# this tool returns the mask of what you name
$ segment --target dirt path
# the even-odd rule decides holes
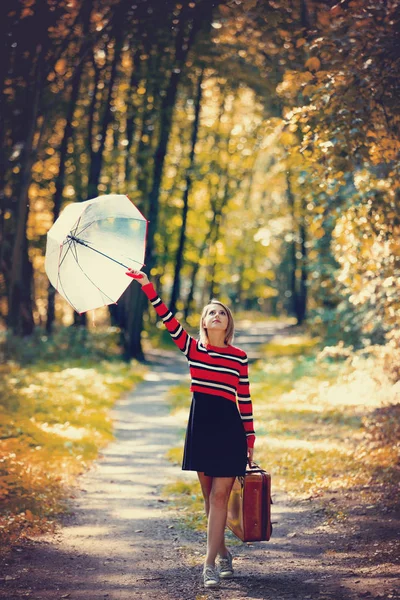
[[[242,544],[233,546],[236,570],[236,579],[224,583],[220,591],[204,593],[201,581],[201,569],[206,534],[184,531],[179,524],[179,516],[169,511],[159,493],[166,482],[182,475],[180,469],[165,461],[165,451],[179,442],[184,425],[169,415],[165,395],[170,386],[178,383],[187,372],[186,361],[178,353],[158,352],[151,356],[152,367],[145,381],[119,402],[114,411],[116,440],[104,451],[102,459],[80,480],[80,490],[73,502],[73,511],[57,534],[17,548],[2,567],[5,572],[0,574],[0,598],[11,600],[26,598],[37,600],[79,599],[94,600],[156,599],[161,600],[241,600],[247,598],[271,600],[318,599],[348,600],[363,598],[399,598],[399,556],[394,556],[399,522],[397,514],[380,515],[378,506],[363,506],[350,496],[348,518],[344,524],[326,525],[325,513],[308,500],[293,504],[281,493],[274,492],[274,535],[269,543]],[[257,344],[277,332],[276,326],[260,326],[256,336],[242,336],[237,342],[253,356]]]

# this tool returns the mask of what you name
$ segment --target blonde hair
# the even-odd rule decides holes
[[[228,306],[219,301],[215,299],[211,299],[210,301],[203,309],[200,320],[199,333],[200,342],[204,345],[208,344],[209,342],[207,331],[203,324],[203,321],[207,315],[209,307],[214,304],[220,305],[226,312],[228,319],[228,324],[225,335],[224,343],[228,345],[232,344],[234,336],[234,322],[232,313]]]

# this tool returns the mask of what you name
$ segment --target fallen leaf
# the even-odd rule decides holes
[[[313,71],[317,71],[320,69],[321,63],[318,57],[311,57],[306,61],[305,65],[309,70]]]

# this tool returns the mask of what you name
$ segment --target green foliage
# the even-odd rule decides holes
[[[178,480],[163,487],[163,495],[171,502],[173,506],[179,510],[179,513],[184,522],[185,526],[197,530],[204,530],[206,523],[203,498],[199,482],[197,481],[190,481]]]
[[[21,338],[14,336],[9,332],[3,332],[0,336],[0,355],[3,361],[17,360],[22,365],[35,363],[42,361],[48,364],[61,363],[65,360],[86,360],[95,361],[121,359],[121,350],[119,346],[119,330],[115,328],[99,328],[89,332],[87,327],[58,327],[51,335],[47,335],[45,331],[38,327],[31,336]]]
[[[188,388],[188,384],[181,384],[171,388],[168,393],[168,403],[172,411],[174,412],[182,408],[186,408],[190,406],[191,398]]]
[[[321,340],[315,337],[311,337],[305,334],[301,335],[299,329],[297,329],[297,335],[289,336],[277,337],[260,348],[260,350],[266,358],[285,356],[307,356],[315,354],[315,349],[321,344]]]
[[[144,338],[150,346],[163,349],[172,350],[172,349],[176,350],[177,346],[172,339],[170,334],[166,329],[162,321],[158,320],[155,327],[153,323],[151,324],[146,324],[146,330],[144,334]],[[196,331],[190,325],[186,325],[178,313],[177,316],[190,334],[196,335]]]

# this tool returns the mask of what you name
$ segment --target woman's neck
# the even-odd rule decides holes
[[[225,332],[221,331],[222,332],[216,331],[208,331],[207,335],[209,344],[213,346],[222,347],[228,346],[225,342]]]

